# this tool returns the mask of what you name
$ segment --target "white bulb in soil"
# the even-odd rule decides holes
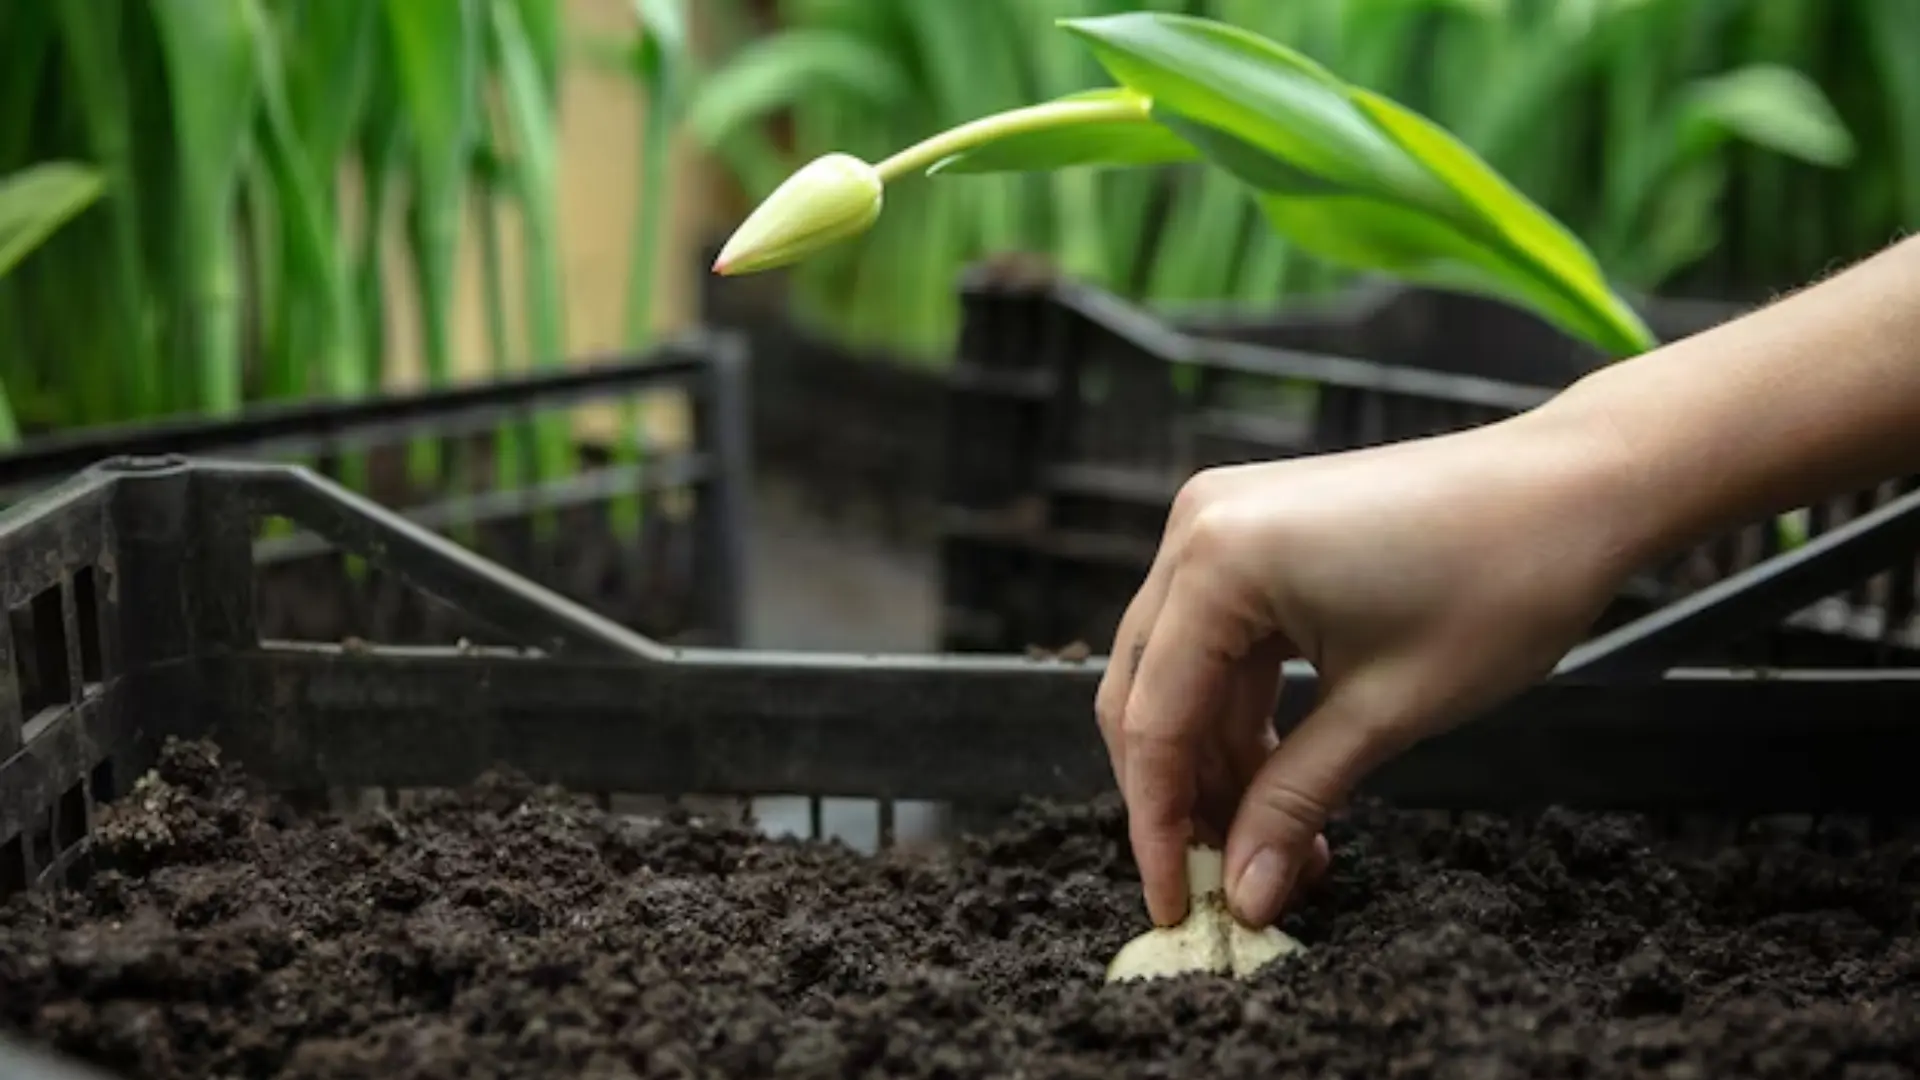
[[[1177,926],[1153,929],[1129,941],[1114,957],[1107,970],[1107,982],[1174,977],[1193,973],[1222,974],[1245,980],[1271,962],[1303,950],[1303,944],[1275,928],[1253,929],[1240,922],[1230,911],[1225,901],[1223,853],[1215,849],[1195,846],[1187,852],[1187,872],[1190,903],[1187,918]]]

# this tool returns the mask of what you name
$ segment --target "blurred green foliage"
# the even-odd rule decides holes
[[[395,358],[385,309],[395,287],[413,288],[421,304],[421,353],[432,384],[451,379],[453,283],[456,247],[476,219],[489,231],[498,211],[518,218],[527,251],[522,296],[504,296],[501,275],[489,275],[489,310],[518,309],[525,339],[506,340],[507,320],[493,322],[496,364],[558,363],[566,350],[553,176],[562,49],[561,0],[39,0],[0,4],[0,177],[59,161],[81,162],[96,176],[99,196],[0,281],[0,435],[68,428],[183,413],[228,414],[253,401],[321,394],[352,397],[381,387]],[[391,279],[381,240],[404,236],[398,281]],[[544,466],[558,469],[558,443],[543,437]]]

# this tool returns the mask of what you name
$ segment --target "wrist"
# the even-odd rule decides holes
[[[1673,492],[1663,491],[1652,466],[1658,451],[1623,420],[1601,381],[1613,369],[1604,369],[1538,408],[1486,429],[1503,443],[1502,454],[1522,467],[1515,497],[1531,505],[1533,526],[1559,546],[1562,556],[1579,564],[1593,587],[1611,593],[1634,573],[1683,542],[1681,517],[1671,507]]]

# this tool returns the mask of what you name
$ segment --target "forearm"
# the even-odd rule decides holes
[[[1714,531],[1920,469],[1920,239],[1903,242],[1833,278],[1755,313],[1591,375],[1536,412],[1533,422],[1578,425],[1596,433],[1594,445],[1606,447],[1618,544],[1625,558],[1640,563],[1707,537]]]

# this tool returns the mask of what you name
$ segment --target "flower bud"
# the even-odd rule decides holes
[[[752,212],[726,243],[712,269],[723,277],[758,272],[793,263],[819,249],[867,230],[881,213],[884,184],[877,170],[862,160],[843,153],[831,153],[814,160],[788,178]]]

